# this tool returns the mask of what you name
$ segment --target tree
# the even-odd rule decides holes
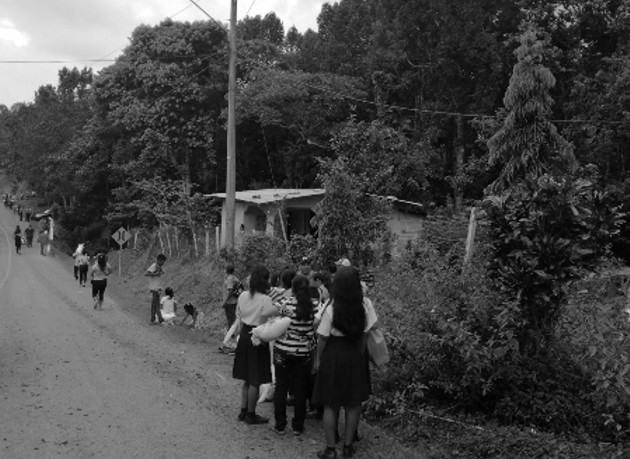
[[[418,200],[427,187],[427,168],[430,161],[430,155],[422,145],[411,140],[402,132],[386,125],[378,120],[370,123],[356,120],[353,118],[334,133],[331,144],[338,158],[343,158],[348,172],[361,183],[364,192],[384,196],[394,196],[401,199]]]
[[[355,107],[353,99],[364,96],[357,79],[330,74],[314,74],[282,70],[275,68],[261,68],[252,72],[246,80],[242,81],[239,91],[237,111],[238,128],[240,133],[239,156],[239,167],[245,172],[240,175],[241,186],[248,186],[254,180],[289,184],[296,187],[313,186],[317,175],[317,165],[316,158],[331,155],[332,151],[326,146],[336,126],[348,119]]]
[[[115,64],[104,69],[95,83],[95,100],[104,125],[102,130],[122,147],[114,157],[113,173],[120,177],[119,185],[123,185],[127,178],[137,180],[157,175],[171,179],[180,179],[189,184],[205,182],[216,173],[211,167],[214,161],[213,137],[223,129],[219,122],[219,115],[225,104],[224,96],[227,84],[226,74],[226,31],[213,22],[177,23],[167,20],[155,27],[140,26],[133,32],[130,44]]]
[[[518,60],[504,98],[505,109],[502,127],[488,141],[490,165],[501,165],[501,172],[491,186],[492,191],[501,191],[530,176],[534,178],[547,174],[556,175],[563,175],[574,170],[576,164],[571,144],[560,135],[550,119],[552,102],[549,92],[556,82],[554,76],[543,64],[545,43],[539,40],[535,31],[528,28],[521,37],[521,45],[516,52]]]
[[[375,243],[386,230],[387,215],[390,209],[387,201],[366,193],[366,183],[359,177],[351,174],[345,158],[338,159],[323,163],[320,179],[326,192],[316,211],[320,247],[320,251],[324,260],[333,260],[343,256],[351,259],[356,262],[361,261],[368,263],[371,259],[371,244]]]

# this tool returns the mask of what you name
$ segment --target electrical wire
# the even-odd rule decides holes
[[[228,31],[227,27],[213,17],[208,13],[194,0],[188,0],[195,6],[211,20],[216,24],[218,25],[227,32],[229,32]]]
[[[249,14],[251,10],[256,2],[256,0],[252,0],[252,2],[249,7],[245,15],[246,18]]]

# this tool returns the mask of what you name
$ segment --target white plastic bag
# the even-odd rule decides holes
[[[263,324],[256,327],[252,330],[252,343],[257,346],[261,342],[269,342],[280,338],[285,335],[291,322],[291,318],[287,317],[273,317]]]

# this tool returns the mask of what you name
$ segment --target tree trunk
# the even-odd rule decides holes
[[[454,181],[453,190],[454,196],[455,212],[458,213],[462,211],[463,191],[464,165],[464,141],[463,137],[464,125],[463,118],[460,114],[456,119],[456,135],[454,145],[454,152],[455,164],[453,178],[454,176]]]
[[[210,254],[210,227],[206,225],[205,228],[205,254],[207,258]]]
[[[172,246],[169,231],[169,226],[165,226],[165,231],[167,243],[169,258],[172,257]]]
[[[176,227],[174,227],[174,237],[175,247],[176,253],[178,257],[181,257],[181,254],[179,244],[179,235],[178,228]]]
[[[157,230],[157,235],[160,245],[161,253],[164,253],[164,244],[163,240],[161,236],[161,231],[162,225],[160,224]]]

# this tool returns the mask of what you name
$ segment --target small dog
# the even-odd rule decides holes
[[[193,321],[190,326],[190,328],[195,328],[197,320],[199,315],[199,310],[198,312],[197,308],[190,302],[183,305],[183,308],[186,314],[183,319],[180,323],[180,325],[183,325],[184,323],[188,318],[188,317],[192,317]]]

